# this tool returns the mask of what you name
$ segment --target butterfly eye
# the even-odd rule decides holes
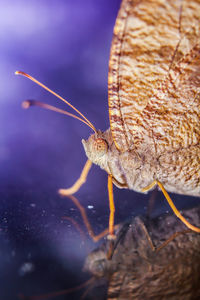
[[[94,143],[94,149],[99,156],[103,156],[107,151],[108,149],[108,145],[106,141],[100,138],[99,138],[95,140]]]

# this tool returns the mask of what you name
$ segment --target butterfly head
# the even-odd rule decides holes
[[[87,156],[92,162],[101,166],[102,167],[106,160],[109,147],[107,140],[104,137],[102,132],[100,131],[98,131],[98,132],[90,136],[88,140],[82,140],[83,145]]]

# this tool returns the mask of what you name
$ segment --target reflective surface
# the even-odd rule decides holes
[[[63,220],[62,216],[69,216],[82,225],[80,214],[69,199],[60,197],[56,191],[60,188],[66,188],[72,185],[79,176],[86,159],[80,139],[87,138],[92,132],[87,126],[71,118],[37,108],[32,108],[26,111],[21,108],[21,102],[26,99],[36,99],[69,110],[63,103],[25,78],[15,76],[14,71],[19,70],[27,72],[63,96],[79,109],[98,128],[105,131],[109,126],[107,100],[107,78],[109,54],[113,28],[120,2],[115,0],[105,1],[79,0],[43,1],[0,1],[0,8],[0,127],[1,131],[0,140],[0,258],[0,299],[9,300],[17,299],[18,294],[34,295],[73,287],[90,278],[81,271],[84,259],[87,253],[97,246],[88,238],[83,239],[71,222]],[[97,167],[93,166],[86,183],[76,195],[86,209],[90,220],[97,233],[108,225],[107,175]],[[148,203],[149,195],[138,194],[130,191],[115,189],[116,223],[121,222],[129,216],[144,213]],[[188,207],[199,200],[194,198],[172,195],[179,208]],[[154,214],[169,210],[167,204],[162,200],[155,203]],[[75,294],[58,298],[61,299],[78,299]]]

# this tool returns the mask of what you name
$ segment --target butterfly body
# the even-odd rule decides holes
[[[167,191],[182,194],[196,196],[200,196],[200,178],[199,174],[200,168],[200,146],[195,146],[177,151],[166,153],[156,157],[151,151],[147,149],[140,152],[135,150],[131,150],[122,152],[116,148],[110,129],[103,133],[99,131],[97,137],[95,133],[86,141],[82,140],[86,154],[91,161],[99,166],[112,176],[112,180],[115,185],[120,188],[127,188],[138,192],[142,192],[142,189],[151,184],[154,180],[158,180],[163,183]],[[99,155],[98,151],[96,148],[95,141],[101,139],[106,142],[107,146],[105,153]]]

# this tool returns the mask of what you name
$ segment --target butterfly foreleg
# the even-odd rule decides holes
[[[82,171],[80,176],[74,184],[73,186],[67,189],[59,189],[58,191],[60,195],[65,196],[71,195],[76,193],[80,188],[86,181],[87,180],[87,176],[92,165],[92,162],[88,159]]]

